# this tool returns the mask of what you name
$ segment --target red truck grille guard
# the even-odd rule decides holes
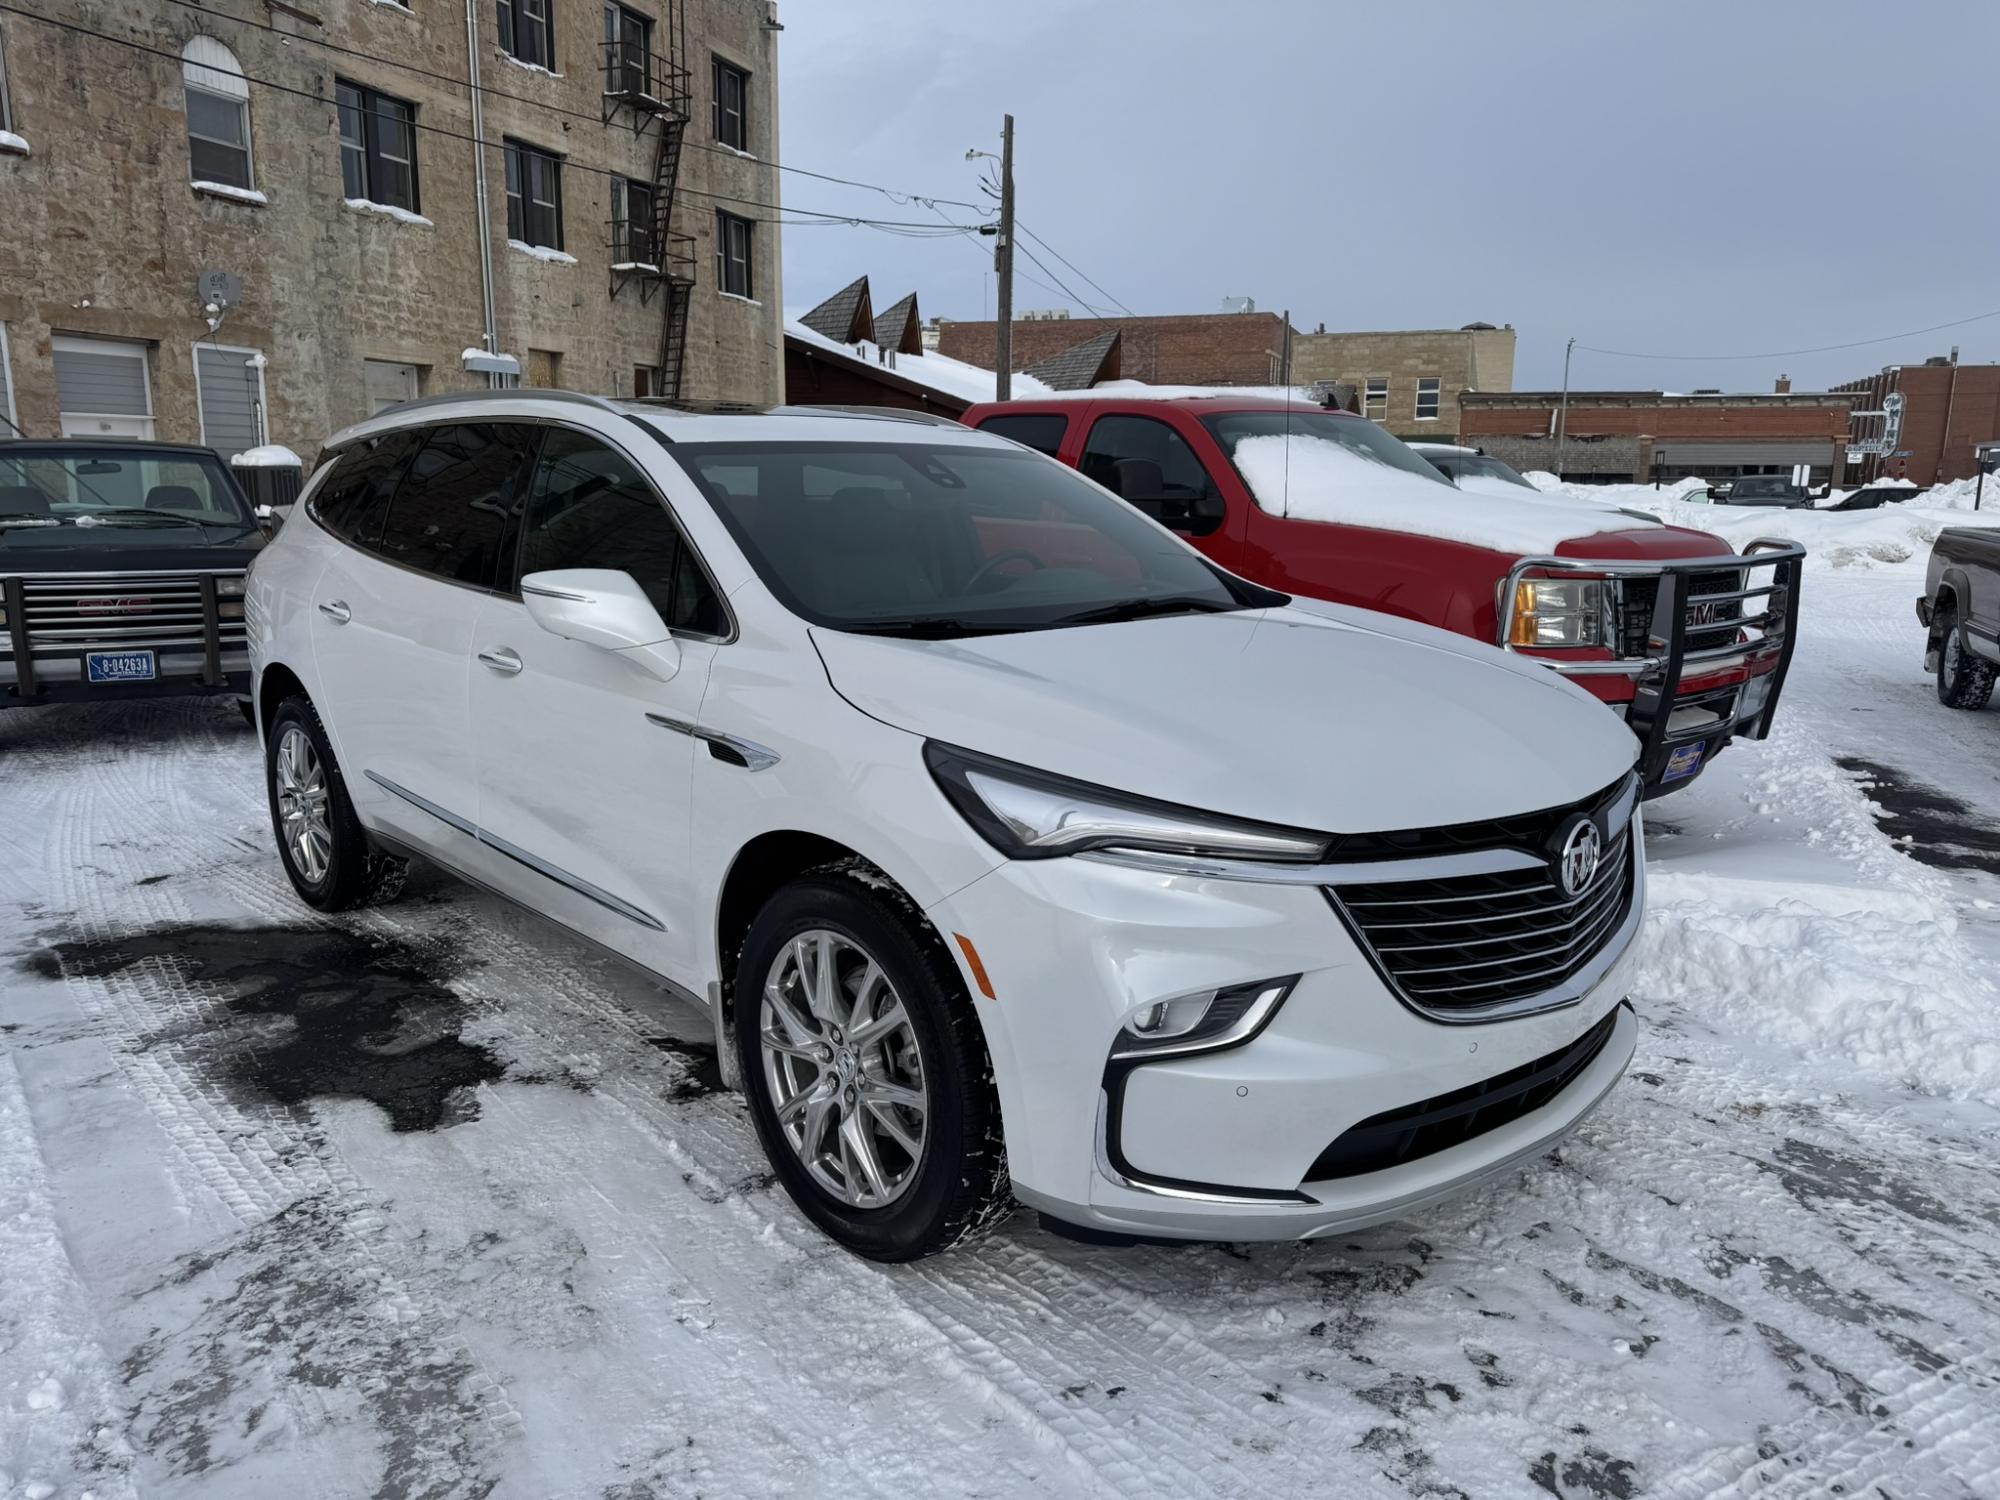
[[[1621,676],[1634,684],[1626,718],[1643,745],[1638,766],[1648,798],[1677,785],[1666,773],[1678,749],[1703,741],[1702,763],[1731,738],[1764,739],[1770,731],[1795,645],[1805,548],[1795,541],[1760,537],[1735,555],[1642,562],[1549,556],[1523,558],[1512,566],[1502,586],[1499,602],[1499,644],[1570,677]],[[1511,644],[1521,581],[1527,577],[1566,576],[1605,578],[1611,585],[1611,608],[1606,633],[1616,655],[1610,660],[1565,660]]]

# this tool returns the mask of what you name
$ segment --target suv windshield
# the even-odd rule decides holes
[[[668,450],[690,474],[728,526],[762,579],[789,609],[815,623],[840,629],[931,638],[1108,622],[1158,614],[1231,610],[1283,602],[1286,596],[1233,581],[1124,503],[1062,465],[1011,446],[772,442],[748,444],[674,444]]]
[[[11,453],[0,448],[0,537],[74,527],[94,531],[93,542],[124,540],[123,532],[146,533],[204,527],[246,530],[255,524],[233,481],[213,454],[82,446]]]

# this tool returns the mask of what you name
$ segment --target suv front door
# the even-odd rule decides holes
[[[470,695],[481,836],[500,857],[485,862],[492,880],[570,926],[662,973],[682,972],[695,951],[688,850],[694,740],[687,731],[697,722],[717,639],[728,632],[722,603],[665,503],[633,459],[601,437],[564,427],[547,428],[527,496],[512,586],[482,602],[475,630]],[[616,653],[544,631],[519,598],[520,577],[565,569],[614,569],[629,573],[647,593],[679,643],[679,668],[663,682]]]

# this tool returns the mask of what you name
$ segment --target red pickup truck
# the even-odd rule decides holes
[[[1738,555],[1716,537],[1597,502],[1525,491],[1519,498],[1462,491],[1373,421],[1348,413],[1257,396],[1096,393],[973,406],[961,420],[1069,463],[1174,530],[1230,571],[1271,587],[1434,624],[1546,662],[1622,714],[1642,743],[1640,765],[1648,797],[1686,786],[1732,737],[1762,739],[1770,730],[1794,644],[1804,549],[1793,542],[1762,538]]]

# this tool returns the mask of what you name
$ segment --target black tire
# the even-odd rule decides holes
[[[406,871],[405,861],[373,851],[356,815],[323,724],[310,700],[301,694],[284,699],[272,717],[266,742],[267,795],[280,856],[295,891],[308,905],[325,912],[347,910],[392,899],[402,887]],[[308,869],[307,857],[288,837],[281,806],[279,759],[293,734],[303,735],[322,771],[325,851],[320,870]]]
[[[1975,711],[1984,708],[1991,697],[2000,667],[1963,650],[1955,608],[1948,607],[1937,615],[1939,642],[1937,676],[1937,692],[1940,702],[1953,709]]]
[[[812,873],[779,891],[753,920],[738,960],[733,998],[736,1041],[746,1093],[761,1142],[778,1176],[800,1209],[830,1237],[863,1256],[883,1262],[908,1261],[951,1249],[999,1223],[1013,1207],[992,1067],[970,999],[941,940],[910,902],[863,865],[870,881],[864,885],[855,867],[838,866]],[[854,1207],[816,1181],[781,1128],[765,1067],[759,1024],[765,981],[793,939],[818,928],[846,938],[876,962],[903,1004],[921,1061],[927,1099],[927,1130],[907,1188],[883,1207]]]

